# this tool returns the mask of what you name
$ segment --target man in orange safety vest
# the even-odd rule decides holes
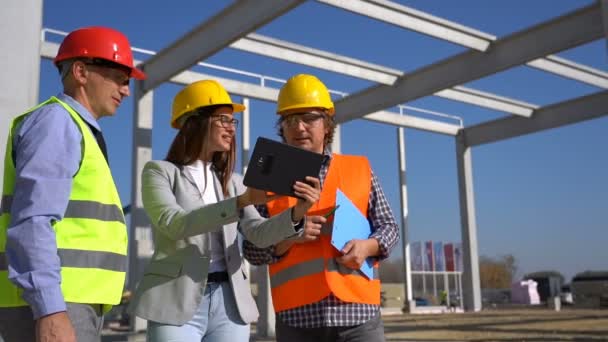
[[[276,327],[277,341],[384,341],[384,330],[380,315],[380,282],[378,274],[378,261],[387,258],[391,250],[398,240],[398,229],[386,197],[366,158],[359,156],[332,154],[328,149],[333,139],[336,124],[334,120],[334,106],[327,88],[319,79],[311,75],[301,74],[289,79],[280,91],[277,103],[278,123],[278,133],[287,144],[324,155],[325,159],[318,178],[310,177],[306,180],[316,188],[293,186],[300,198],[317,198],[316,202],[310,207],[296,237],[285,240],[271,247],[262,250],[245,240],[244,245],[245,257],[254,265],[269,264],[271,287],[274,309],[277,314]],[[338,188],[348,197],[370,224],[370,236],[364,239],[351,239],[340,251],[331,245],[331,238],[333,217],[330,213],[336,204],[336,193]],[[258,208],[262,215],[271,216],[295,205],[298,198],[281,197]],[[358,269],[369,256],[376,260],[372,279],[365,276]]]

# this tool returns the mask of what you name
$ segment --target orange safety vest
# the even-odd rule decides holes
[[[285,256],[279,261],[269,266],[269,270],[274,308],[278,312],[318,302],[326,297],[331,293],[344,302],[362,303],[380,305],[380,282],[378,274],[378,262],[374,266],[374,279],[368,279],[360,271],[350,269],[337,263],[336,258],[342,254],[330,244],[333,221],[333,215],[323,227],[321,237],[315,241],[293,245]],[[338,188],[345,193],[366,218],[371,187],[371,169],[368,161],[365,157],[334,154],[325,180],[319,201],[308,211],[307,215],[323,215],[336,205],[336,192]],[[295,205],[297,199],[289,197],[282,197],[267,204],[269,214],[273,216]]]

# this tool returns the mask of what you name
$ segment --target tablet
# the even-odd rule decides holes
[[[293,186],[296,181],[305,181],[305,176],[319,177],[320,169],[324,158],[323,154],[312,152],[262,137],[258,137],[244,177],[244,184],[249,187],[272,192],[281,195],[296,197],[293,190]]]

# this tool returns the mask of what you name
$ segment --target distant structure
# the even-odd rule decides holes
[[[537,282],[533,280],[523,280],[518,282],[513,283],[511,289],[511,302],[514,303],[519,304],[536,305],[540,304],[540,299],[539,294],[537,290]]]
[[[411,257],[412,291],[416,305],[440,304],[440,296],[445,296],[445,301],[447,306],[451,306],[462,307],[462,274],[463,270],[462,247],[462,243],[458,243],[437,241],[417,241],[411,243],[410,248]]]
[[[572,279],[571,286],[574,307],[582,308],[608,308],[608,271],[587,271],[578,274]]]
[[[537,287],[538,294],[541,302],[548,302],[552,298],[560,296],[561,290],[562,284],[563,286],[562,280],[559,276],[555,275],[548,274],[543,276],[537,275],[527,276],[526,279],[535,281],[538,284]]]

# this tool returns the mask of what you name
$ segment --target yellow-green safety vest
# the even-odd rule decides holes
[[[7,229],[9,229],[11,204],[15,186],[15,165],[12,157],[13,149],[12,145],[14,129],[30,113],[43,106],[56,103],[64,107],[77,125],[82,135],[82,157],[79,170],[73,178],[69,202],[62,220],[51,223],[56,235],[57,251],[61,264],[61,287],[65,302],[96,304],[104,304],[104,311],[108,310],[114,305],[120,302],[125,280],[127,260],[127,232],[121,202],[108,165],[90,129],[77,112],[66,103],[55,97],[49,99],[12,120],[7,144],[4,167],[4,177],[0,216],[0,307],[15,307],[28,305],[22,298],[23,290],[14,285],[8,278],[8,263],[6,256]]]

